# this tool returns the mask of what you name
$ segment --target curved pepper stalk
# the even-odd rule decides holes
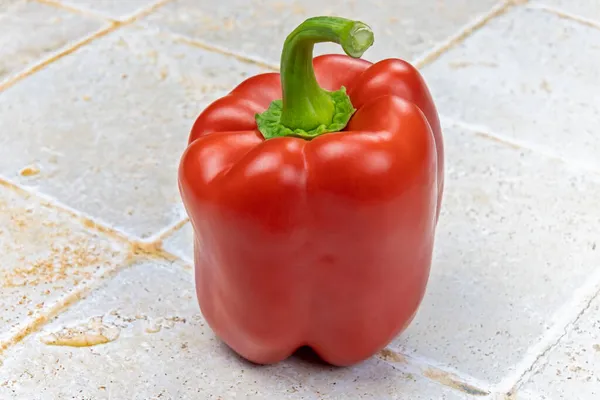
[[[353,58],[359,58],[375,42],[371,28],[362,22],[335,17],[314,17],[305,21],[288,36],[285,42],[281,58],[281,78],[283,93],[283,100],[274,100],[266,111],[256,115],[257,127],[266,139],[284,136],[296,136],[306,138],[312,138],[327,132],[343,131],[355,110],[344,87],[332,92],[322,89],[317,82],[313,67],[313,45],[320,42],[334,42],[340,44],[346,53]]]
[[[287,38],[282,57],[282,73],[267,73],[250,77],[200,113],[193,127],[179,167],[179,189],[194,231],[196,289],[201,312],[218,337],[244,358],[263,365],[284,360],[302,346],[311,346],[326,362],[341,366],[355,364],[377,353],[409,325],[423,298],[429,276],[435,234],[444,186],[444,148],[438,115],[427,86],[418,71],[406,61],[393,58],[373,63],[357,57],[372,43],[372,33],[364,24],[339,18],[321,17],[306,20]],[[312,45],[320,40],[340,43],[349,55],[324,55],[312,59]]]

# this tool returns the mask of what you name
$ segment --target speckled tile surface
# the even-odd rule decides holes
[[[167,237],[164,243],[164,248],[168,251],[188,262],[193,262],[193,249],[194,247],[193,230],[191,225],[188,221],[187,223]]]
[[[591,1],[525,0],[380,0],[335,2],[254,0],[0,0],[0,400],[296,399],[501,400],[596,400],[599,396],[600,234],[600,161],[598,76],[600,32],[596,5]],[[284,37],[305,17],[333,13],[366,21],[375,29],[376,44],[364,58],[401,57],[418,62],[442,116],[446,148],[446,189],[429,285],[422,306],[409,328],[371,359],[349,368],[329,368],[303,352],[276,365],[258,367],[242,360],[227,348],[205,322],[196,299],[193,269],[193,233],[181,203],[177,185],[177,168],[197,113],[247,77],[266,70],[249,59],[277,64]],[[335,45],[318,45],[315,52],[341,52]]]
[[[443,55],[434,63],[423,69],[424,73],[438,102],[439,110],[444,115],[482,127],[519,143],[572,160],[587,167],[600,169],[600,158],[596,157],[600,150],[597,123],[599,117],[600,97],[597,91],[597,66],[600,61],[600,30],[537,9],[517,8],[494,19],[455,48]]]
[[[32,399],[67,399],[73,393],[83,393],[95,399],[121,398],[134,399],[164,398],[180,400],[216,397],[215,392],[226,398],[271,399],[279,395],[287,399],[334,399],[342,395],[365,399],[426,399],[435,398],[452,400],[465,398],[449,389],[418,377],[403,374],[388,364],[373,360],[350,369],[336,369],[298,358],[273,366],[259,367],[241,360],[217,340],[204,321],[195,302],[195,292],[191,276],[178,265],[142,263],[120,273],[117,277],[25,341],[8,352],[0,377],[0,395]],[[73,347],[74,342],[102,342],[95,347]],[[343,385],[348,381],[355,382],[352,388]],[[157,364],[158,359],[170,362]],[[2,381],[10,376],[17,378]]]
[[[314,399],[314,397],[272,368],[253,367],[241,361],[215,339],[199,313],[192,280],[188,272],[175,265],[138,264],[120,274],[115,279],[44,328],[41,332],[30,336],[24,343],[11,349],[2,369],[3,377],[12,376],[19,379],[0,385],[0,395],[32,399],[67,399],[74,393],[83,393],[95,399],[123,398],[140,400],[154,398],[183,399],[209,398],[215,394],[243,398],[269,398],[267,393],[284,392],[294,399]],[[74,347],[46,344],[56,342],[69,344],[79,340],[100,340],[107,343],[93,347]]]
[[[11,0],[0,2],[0,26],[2,30],[0,37],[0,83],[8,78],[21,72],[32,64],[51,55],[99,29],[103,27],[106,23],[99,19],[75,14],[45,4],[24,0]]]
[[[567,13],[577,17],[583,18],[587,20],[596,21],[600,26],[600,4],[595,0],[534,0],[530,3],[534,6],[538,6],[551,8],[561,13]]]
[[[222,1],[202,0],[176,0],[147,17],[147,22],[204,42],[244,54],[257,56],[263,60],[278,64],[283,41],[292,28],[310,16],[335,14],[350,18],[359,19],[373,27],[378,34],[374,47],[367,52],[364,57],[374,61],[390,57],[399,57],[412,60],[442,41],[498,2],[494,0],[471,1],[467,0],[398,0],[394,1],[376,0],[333,0],[326,3],[314,0],[297,1],[293,0],[226,0]],[[320,43],[316,48],[317,52],[342,52],[338,46]],[[444,18],[431,18],[434,14]]]
[[[81,287],[125,263],[128,253],[126,245],[100,234],[86,231],[84,223],[75,219],[68,213],[58,213],[51,205],[30,195],[0,185],[0,253],[1,257],[0,272],[0,349],[22,331],[49,312],[59,303],[65,301]]]
[[[155,5],[164,2],[160,0],[55,0],[59,3],[84,11],[94,13],[118,20],[123,20],[133,16],[136,14],[152,8]]]
[[[563,400],[572,399],[576,396],[582,399],[594,399],[600,397],[600,297],[598,296],[591,301],[572,327],[569,328],[555,348],[539,361],[529,381],[524,384],[524,390],[529,389],[539,393],[542,400]]]
[[[440,361],[483,380],[498,382],[513,369],[528,349],[543,335],[554,315],[579,287],[599,268],[600,254],[596,245],[600,243],[600,208],[593,206],[600,195],[600,176],[587,177],[564,163],[456,128],[446,126],[445,133],[448,158],[446,192],[429,289],[424,303],[412,326],[394,343],[405,352],[413,352]],[[556,193],[571,193],[568,197]]]
[[[177,166],[195,116],[204,107],[249,75],[259,72],[259,68],[221,55],[178,43],[162,35],[133,27],[127,27],[99,39],[70,56],[61,59],[24,81],[6,90],[0,97],[0,125],[5,127],[0,138],[0,173],[25,185],[34,187],[133,236],[146,238],[184,217],[176,181]],[[38,173],[26,176],[20,172],[30,166],[36,167]]]

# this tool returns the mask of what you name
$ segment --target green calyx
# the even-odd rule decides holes
[[[314,44],[322,42],[332,42],[340,44],[346,53],[351,57],[358,58],[373,44],[373,34],[370,28],[364,23],[337,17],[316,17],[305,20],[286,38],[281,59],[281,79],[283,99],[273,101],[266,111],[256,115],[258,129],[266,139],[285,136],[293,136],[310,139],[328,132],[336,132],[344,129],[355,111],[350,99],[344,87],[332,92],[323,89],[318,85],[313,67],[313,52]]]
[[[346,89],[343,86],[340,90],[332,92],[326,92],[331,99],[334,109],[332,119],[329,124],[323,124],[319,125],[315,128],[308,130],[298,128],[294,129],[286,126],[281,123],[281,118],[283,110],[283,100],[278,100],[273,101],[267,110],[263,113],[256,116],[257,125],[259,130],[266,139],[283,136],[293,136],[308,139],[313,138],[327,132],[336,132],[344,129],[355,111],[349,97],[346,93]]]

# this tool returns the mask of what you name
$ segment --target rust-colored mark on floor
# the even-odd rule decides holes
[[[470,395],[477,396],[486,396],[490,394],[490,392],[478,388],[474,386],[459,380],[451,374],[444,371],[431,369],[427,369],[423,374],[426,377],[438,382],[443,385],[460,391]]]
[[[110,249],[93,246],[86,238],[73,237],[74,242],[66,245],[51,244],[48,256],[28,262],[23,255],[20,261],[21,266],[16,267],[3,272],[0,284],[4,287],[29,287],[69,280],[76,284],[83,280],[90,280],[95,276],[93,267],[105,264],[110,260],[105,256]],[[115,257],[119,254],[115,252],[111,255]]]
[[[493,62],[486,62],[464,61],[455,61],[449,63],[450,68],[455,69],[461,69],[470,67],[474,66],[478,66],[492,68],[497,68],[498,66],[499,65]]]
[[[551,93],[552,91],[552,89],[549,82],[545,79],[544,78],[540,84],[540,89],[541,89],[547,93]]]
[[[147,242],[135,241],[130,243],[130,253],[128,259],[133,260],[140,258],[161,259],[169,261],[180,261],[179,258],[168,252],[163,249],[161,240],[151,242]]]
[[[20,170],[19,174],[25,177],[29,177],[37,175],[40,173],[40,168],[36,165],[32,165],[30,166],[24,167],[24,168]]]
[[[402,355],[398,353],[387,348],[386,348],[382,350],[376,355],[380,358],[385,361],[397,363],[405,363],[407,362],[406,358]]]
[[[118,339],[120,332],[120,328],[114,325],[104,323],[102,317],[94,317],[85,323],[72,327],[66,327],[56,332],[50,333],[39,338],[41,342],[48,345],[58,346],[81,347],[89,347],[108,343]]]

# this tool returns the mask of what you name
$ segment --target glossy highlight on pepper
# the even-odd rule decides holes
[[[281,73],[264,73],[249,78],[201,112],[193,127],[179,167],[179,189],[194,231],[196,288],[201,312],[218,337],[244,358],[263,365],[282,361],[304,345],[313,348],[326,362],[341,366],[355,364],[377,353],[410,324],[422,300],[429,276],[435,233],[444,187],[444,148],[438,115],[427,87],[419,72],[406,61],[393,58],[374,63],[358,58],[374,43],[372,30],[362,22],[336,17],[314,17],[303,22],[286,38],[281,60]],[[347,54],[312,57],[314,44],[321,42],[339,43]]]

